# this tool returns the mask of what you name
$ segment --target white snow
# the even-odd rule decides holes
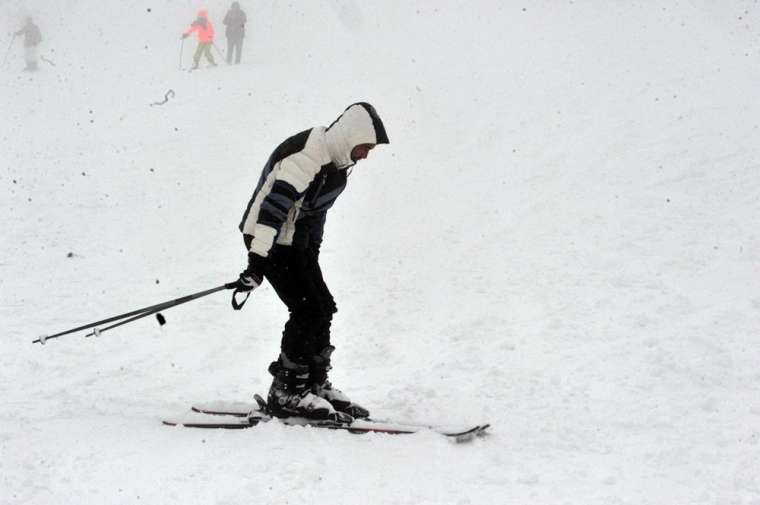
[[[0,28],[8,37],[31,12],[43,32],[41,72],[23,74],[22,48],[17,40],[0,75],[0,201],[3,212],[0,254],[0,504],[579,504],[760,504],[760,227],[760,8],[756,0],[378,2],[241,0],[250,20],[242,65],[188,73],[179,71],[180,35],[200,7],[209,8],[224,51],[221,20],[229,1],[3,1]],[[268,284],[256,291],[242,312],[231,311],[227,292],[163,312],[166,326],[150,317],[85,340],[80,333],[33,345],[32,339],[234,280],[246,260],[237,224],[264,163],[279,141],[308,127],[329,124],[349,103],[363,99],[374,104],[385,122],[392,144],[379,147],[354,169],[348,188],[329,213],[322,267],[340,308],[334,323],[334,383],[380,416],[406,421],[492,422],[491,437],[456,445],[430,432],[411,436],[354,435],[273,424],[239,432],[167,428],[160,418],[182,412],[194,401],[247,400],[269,387],[268,364],[276,355],[286,311]],[[184,43],[183,65],[188,68],[195,41]],[[177,93],[166,105],[150,107],[171,88]]]

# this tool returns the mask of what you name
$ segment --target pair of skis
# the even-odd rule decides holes
[[[291,426],[304,426],[344,431],[360,434],[367,433],[410,434],[426,431],[435,432],[459,442],[468,441],[485,434],[489,424],[458,426],[412,424],[366,419],[356,419],[350,423],[344,423],[327,420],[317,420],[298,417],[277,418],[268,414],[265,400],[258,395],[254,395],[257,403],[220,401],[194,404],[190,412],[164,419],[163,424],[171,426],[182,426],[190,428],[244,429],[253,427],[263,422],[278,422]]]

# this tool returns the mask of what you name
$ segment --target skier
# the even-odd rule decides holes
[[[234,51],[235,53],[235,63],[239,65],[241,58],[242,46],[245,35],[245,26],[247,19],[245,12],[241,10],[239,2],[235,1],[225,16],[223,22],[226,26],[225,34],[227,39],[227,47],[226,60],[228,64],[232,64],[232,57]]]
[[[26,64],[25,71],[34,71],[38,70],[37,58],[38,46],[42,39],[41,33],[38,26],[33,21],[32,17],[27,17],[25,25],[18,31],[14,33],[14,36],[19,36],[24,35],[24,44],[25,60]]]
[[[268,406],[272,414],[279,417],[300,416],[316,419],[349,421],[354,417],[369,417],[368,411],[355,403],[327,380],[334,348],[329,341],[332,316],[338,309],[324,281],[319,263],[319,255],[327,211],[345,188],[350,167],[367,156],[376,145],[389,143],[382,121],[373,107],[366,102],[351,104],[329,127],[317,127],[306,130],[287,139],[274,150],[264,168],[239,226],[248,252],[248,267],[239,275],[233,295],[233,307],[240,308],[235,296],[244,292],[246,298],[266,278],[289,310],[289,318],[285,325],[278,359],[270,364],[269,371],[274,377],[268,395]]]
[[[208,10],[202,9],[197,12],[197,19],[193,22],[188,30],[181,35],[183,39],[188,37],[192,33],[196,31],[198,39],[198,45],[194,55],[194,65],[192,71],[198,68],[201,58],[204,54],[211,66],[216,66],[211,50],[214,38],[214,29],[212,24],[208,18]]]

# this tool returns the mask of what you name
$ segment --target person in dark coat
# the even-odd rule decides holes
[[[298,416],[317,419],[349,420],[356,417],[367,417],[370,413],[332,385],[328,379],[333,349],[330,334],[331,321],[337,306],[324,280],[319,262],[319,255],[328,211],[345,188],[350,168],[367,157],[376,144],[389,144],[383,123],[373,106],[365,102],[351,104],[329,127],[320,126],[308,129],[288,138],[276,148],[265,165],[245,212],[240,227],[248,256],[248,267],[240,274],[233,296],[233,306],[238,309],[246,299],[236,302],[235,296],[244,292],[246,297],[266,279],[289,310],[289,317],[282,335],[279,357],[268,368],[274,378],[268,394],[268,410],[277,417]]]
[[[24,49],[26,65],[25,71],[36,71],[38,68],[37,60],[38,52],[38,47],[42,39],[41,33],[39,27],[34,23],[32,18],[28,17],[26,20],[26,24],[18,31],[13,34],[16,36],[24,35]]]
[[[239,2],[235,1],[225,16],[223,22],[226,26],[225,34],[228,42],[227,54],[226,58],[228,64],[232,64],[233,52],[235,53],[235,63],[239,65],[241,58],[242,46],[245,35],[245,25],[247,21],[247,17],[245,13],[240,7]]]

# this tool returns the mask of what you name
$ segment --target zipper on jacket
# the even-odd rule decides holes
[[[315,205],[321,193],[321,191],[326,181],[326,174],[322,174],[321,179],[312,199],[310,200],[310,204],[312,204],[312,208]]]

